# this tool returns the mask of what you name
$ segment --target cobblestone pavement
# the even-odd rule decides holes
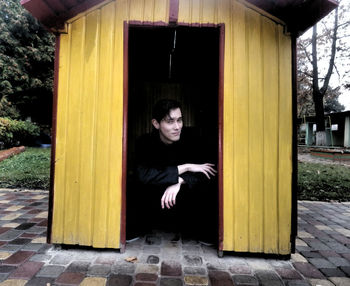
[[[292,255],[292,260],[281,260],[261,258],[251,258],[226,255],[222,258],[218,258],[215,248],[202,245],[196,241],[174,240],[172,234],[151,234],[127,245],[127,251],[122,254],[115,250],[62,249],[45,243],[47,220],[47,193],[38,191],[18,192],[0,189],[0,285],[27,285],[31,286],[50,285],[119,285],[152,286],[209,285],[213,286],[240,285],[250,286],[261,285],[271,286],[284,285],[294,286],[315,285],[327,286],[331,285],[344,286],[350,284],[350,203],[339,203],[299,202],[299,232],[297,242],[298,253]],[[127,263],[126,259],[136,257],[137,261]]]

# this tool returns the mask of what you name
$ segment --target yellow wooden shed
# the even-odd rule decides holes
[[[296,96],[296,37],[336,7],[337,2],[330,0],[139,0],[22,0],[22,5],[56,35],[56,51],[51,181],[48,240],[52,243],[125,249],[127,221],[126,203],[128,167],[132,162],[133,143],[136,136],[150,128],[147,119],[152,102],[165,95],[182,101],[188,126],[210,131],[217,151],[218,177],[218,251],[227,251],[287,255],[293,251],[297,225],[296,192]]]

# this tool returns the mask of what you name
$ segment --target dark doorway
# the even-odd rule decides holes
[[[191,27],[179,26],[173,27],[129,26],[128,37],[128,96],[127,159],[127,216],[126,226],[127,236],[131,228],[137,228],[137,216],[143,216],[138,211],[137,203],[134,198],[135,179],[134,175],[135,165],[135,143],[138,137],[146,133],[152,132],[151,117],[153,104],[162,98],[175,99],[181,103],[184,120],[184,125],[187,131],[198,136],[205,145],[207,151],[203,156],[212,162],[218,163],[219,121],[219,62],[220,28],[214,27]],[[216,198],[210,210],[202,210],[212,212],[214,216],[218,217],[217,199],[218,191],[216,186]]]

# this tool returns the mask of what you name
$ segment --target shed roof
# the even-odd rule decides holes
[[[289,31],[298,35],[302,33],[312,26],[331,11],[339,4],[334,0],[246,0],[246,2],[250,3],[272,15],[286,23]],[[107,0],[21,0],[21,4],[46,27],[52,30],[58,30],[64,27],[64,22],[89,9],[96,5],[97,5]]]

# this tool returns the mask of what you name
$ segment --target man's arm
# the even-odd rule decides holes
[[[178,173],[178,168],[175,166],[169,166],[161,168],[162,167],[154,167],[143,165],[142,166],[141,164],[137,166],[136,171],[138,180],[143,184],[148,185],[155,185],[160,186],[158,185],[168,186],[176,184],[178,181],[179,174]]]

